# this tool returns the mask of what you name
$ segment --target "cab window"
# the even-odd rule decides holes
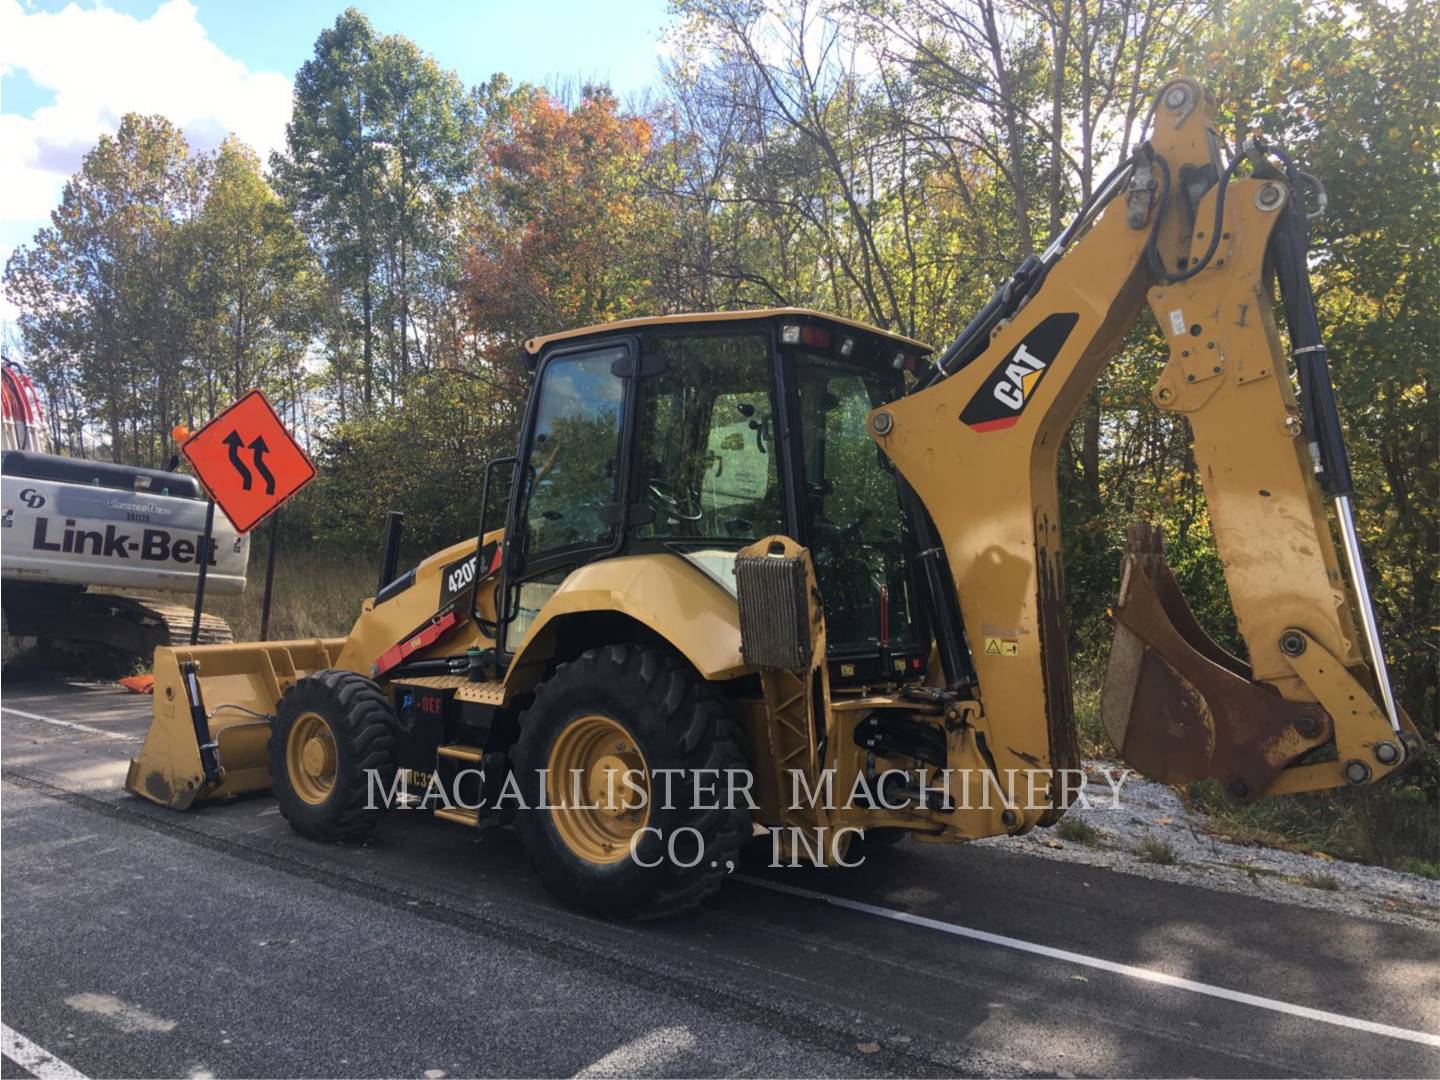
[[[905,526],[896,477],[868,432],[867,417],[870,410],[895,397],[893,377],[887,372],[868,370],[824,356],[800,352],[796,362],[805,474],[805,508],[816,575],[825,604],[829,650],[832,654],[872,651],[881,646],[897,651],[916,647],[904,540]]]
[[[624,381],[612,372],[612,365],[626,354],[622,347],[557,358],[548,361],[543,372],[527,471],[528,495],[524,517],[528,532],[527,559],[567,549],[603,545],[614,540],[614,527],[603,510],[618,501],[619,457]]]
[[[773,442],[774,425],[768,340],[762,334],[677,336],[661,338],[651,346],[665,357],[665,370],[642,381],[637,447],[639,480],[638,499],[654,512],[653,520],[635,529],[636,538],[671,541],[716,540],[746,542],[784,530],[777,452]]]

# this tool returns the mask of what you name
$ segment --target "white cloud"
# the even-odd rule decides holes
[[[194,147],[213,148],[231,131],[265,157],[282,144],[291,109],[290,79],[274,72],[255,72],[210,41],[190,0],[166,0],[150,17],[142,19],[101,7],[87,11],[72,3],[57,13],[26,12],[16,0],[0,0],[0,72],[24,72],[37,86],[54,93],[54,100],[27,117],[0,114],[0,225],[3,229],[0,260],[44,222],[60,197],[64,183],[102,133],[115,133],[125,112],[160,113],[182,128]]]

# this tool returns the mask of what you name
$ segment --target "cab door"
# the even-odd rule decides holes
[[[503,582],[508,618],[502,629],[502,651],[512,653],[519,647],[536,615],[566,576],[580,565],[614,553],[623,537],[626,470],[622,467],[633,379],[627,377],[633,343],[623,341],[550,353],[541,361],[523,433],[507,531]]]

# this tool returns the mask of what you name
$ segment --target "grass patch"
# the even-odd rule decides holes
[[[1056,832],[1062,839],[1074,842],[1089,847],[1098,847],[1103,845],[1103,835],[1101,831],[1087,822],[1073,814],[1069,814],[1060,821],[1056,827]]]
[[[1136,855],[1144,861],[1157,865],[1168,866],[1177,864],[1178,858],[1173,848],[1166,842],[1152,835],[1147,835],[1136,844],[1133,850]]]
[[[1115,759],[1119,751],[1112,745],[1101,718],[1100,707],[1101,680],[1098,672],[1077,669],[1074,679],[1073,706],[1079,749],[1083,758]]]
[[[1440,880],[1440,862],[1420,858],[1408,857],[1397,858],[1394,868],[1403,872],[1414,874],[1432,880]]]
[[[371,558],[323,556],[312,551],[290,550],[278,549],[268,638],[274,640],[315,637],[345,636],[359,615],[361,602],[375,593],[377,562]],[[258,641],[265,568],[265,545],[257,544],[252,554],[246,591],[240,595],[206,597],[206,611],[225,619],[231,625],[236,641]]]
[[[1322,853],[1340,859],[1391,868],[1431,878],[1440,877],[1440,807],[1433,781],[1439,755],[1432,745],[1401,776],[1386,778],[1366,787],[1267,799],[1245,807],[1230,803],[1217,783],[1207,780],[1192,784],[1183,792],[1188,805],[1201,813],[1206,832],[1235,842]]]

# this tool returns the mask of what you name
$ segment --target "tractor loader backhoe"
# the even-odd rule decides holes
[[[1077,408],[1148,303],[1171,349],[1151,393],[1156,408],[1185,416],[1247,659],[1228,655],[1198,625],[1165,562],[1163,537],[1142,522],[1131,527],[1102,699],[1103,723],[1123,760],[1167,784],[1213,777],[1235,801],[1372,782],[1401,767],[1419,739],[1391,693],[1350,509],[1351,480],[1306,272],[1306,211],[1324,196],[1318,182],[1257,141],[1226,163],[1203,89],[1183,78],[1160,91],[1149,140],[1115,170],[1043,255],[1027,259],[949,348],[933,359],[923,343],[843,319],[792,308],[627,320],[528,340],[534,379],[515,455],[487,467],[477,534],[397,575],[399,530],[392,519],[377,589],[347,638],[156,650],[155,721],[126,781],[131,792],[173,808],[271,787],[296,830],[322,840],[361,839],[397,800],[471,829],[515,823],[534,868],[563,899],[611,915],[660,915],[685,909],[716,889],[754,835],[769,832],[776,850],[826,865],[844,859],[853,840],[963,841],[1053,824],[1065,813],[1079,761],[1072,713],[1056,473],[1058,447]],[[486,520],[491,492],[508,491],[504,522]],[[1277,286],[1287,326],[1283,336],[1272,313]]]

